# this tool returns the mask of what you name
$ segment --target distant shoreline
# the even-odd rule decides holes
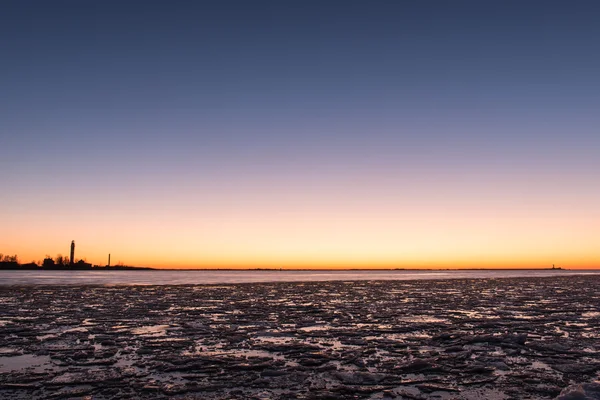
[[[45,259],[43,264],[33,262],[29,263],[20,263],[16,255],[11,257],[7,257],[3,260],[0,259],[0,270],[24,270],[47,271],[57,270],[64,271],[73,271],[92,270],[97,271],[106,270],[110,271],[119,270],[157,270],[180,271],[488,271],[552,271],[588,269],[591,268],[568,268],[558,267],[554,264],[550,267],[541,268],[511,267],[489,268],[490,267],[468,268],[454,267],[438,268],[432,267],[428,268],[410,267],[343,267],[339,268],[333,267],[318,267],[314,268],[306,267],[287,267],[283,266],[277,267],[199,267],[185,268],[155,267],[135,266],[125,265],[121,263],[114,265],[94,265],[83,260],[76,262],[67,263],[62,259],[56,263],[50,258]],[[600,265],[596,268],[600,269]]]
[[[156,268],[144,267],[122,266],[96,266],[84,268],[78,267],[65,266],[48,268],[38,266],[24,265],[18,265],[16,266],[12,265],[8,266],[0,265],[0,271],[6,270],[13,271],[17,270],[18,271],[102,271],[125,270],[129,271],[132,270],[157,270]]]
[[[280,268],[196,268],[145,268],[157,271],[260,271],[268,272],[305,271],[389,271],[408,271],[412,272],[425,271],[549,271],[554,271],[585,270],[585,269],[550,268]]]
[[[1,266],[0,271],[5,270],[16,271],[116,271],[120,270],[135,271],[227,271],[286,272],[301,271],[318,272],[353,271],[366,271],[370,272],[379,271],[385,271],[389,272],[398,271],[418,272],[445,271],[538,271],[556,271],[593,270],[595,269],[584,268],[580,269],[576,268],[569,269],[560,267],[554,268],[162,268],[144,267],[122,266],[95,266],[90,268],[64,267],[56,268],[51,268],[24,266],[11,266],[7,267]]]

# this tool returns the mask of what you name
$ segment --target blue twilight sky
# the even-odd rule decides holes
[[[0,252],[56,253],[48,235],[65,241],[78,237],[115,247],[115,240],[131,240],[136,230],[115,238],[111,229],[154,221],[180,221],[159,229],[173,242],[184,232],[202,237],[190,245],[189,263],[203,263],[202,253],[213,244],[195,229],[206,221],[232,218],[270,217],[268,210],[304,216],[332,212],[349,203],[344,219],[443,213],[465,216],[470,208],[486,218],[513,216],[518,230],[517,211],[535,210],[541,219],[562,215],[565,223],[554,228],[569,231],[569,217],[575,211],[587,216],[586,239],[600,238],[597,219],[600,200],[600,3],[592,1],[7,1],[2,2],[0,13],[0,196],[0,216],[14,235],[0,234]],[[252,223],[228,224],[222,235],[252,231]],[[353,227],[379,235],[377,228],[359,221]],[[290,238],[311,249],[311,240],[299,234]],[[286,236],[285,216],[276,225]],[[137,263],[143,248],[126,260]],[[90,234],[102,220],[101,234]],[[343,245],[322,251],[343,251]],[[288,258],[302,257],[291,249]],[[33,238],[27,231],[45,232]],[[156,255],[168,265],[169,256]],[[299,230],[292,220],[289,230]]]

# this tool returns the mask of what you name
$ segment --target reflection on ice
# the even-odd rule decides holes
[[[325,331],[330,330],[331,328],[331,326],[327,325],[315,325],[311,326],[307,326],[298,328],[298,331],[306,332]]]
[[[166,335],[166,331],[169,325],[153,325],[149,326],[143,326],[131,329],[131,333],[135,335],[156,336],[162,336]]]

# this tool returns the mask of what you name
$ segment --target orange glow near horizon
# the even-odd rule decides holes
[[[590,215],[590,209],[558,209],[557,204],[537,202],[535,209],[504,198],[499,201],[492,195],[470,201],[448,196],[442,201],[438,198],[417,202],[394,196],[385,200],[357,196],[345,202],[305,196],[302,203],[290,197],[284,202],[281,196],[274,199],[246,203],[243,207],[230,204],[193,209],[191,201],[180,201],[177,208],[160,209],[160,203],[125,203],[104,212],[91,215],[84,210],[68,213],[54,212],[51,217],[31,214],[13,216],[11,232],[2,234],[3,254],[18,254],[21,262],[38,261],[46,255],[68,254],[70,240],[76,240],[76,257],[98,265],[106,265],[108,252],[113,255],[110,263],[161,268],[316,268],[320,269],[361,268],[549,268],[553,265],[571,269],[600,267],[597,245],[599,215]]]

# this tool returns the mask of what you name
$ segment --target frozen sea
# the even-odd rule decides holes
[[[482,279],[524,277],[545,277],[575,275],[599,275],[600,270],[427,270],[423,271],[405,270],[323,270],[315,271],[295,270],[169,270],[71,271],[25,271],[5,270],[0,272],[0,285],[162,285],[246,283],[259,282],[304,282],[360,280],[420,280],[443,279]]]

